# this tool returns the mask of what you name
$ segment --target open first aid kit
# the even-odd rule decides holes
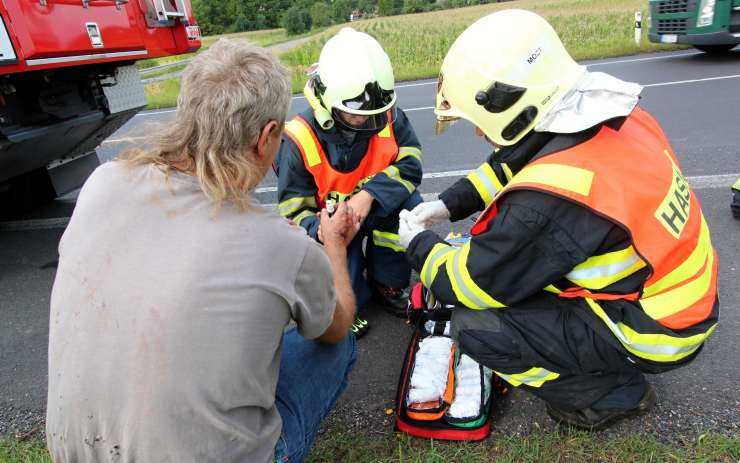
[[[485,439],[490,433],[491,415],[495,398],[505,393],[504,382],[490,370],[458,350],[450,335],[451,306],[446,306],[435,300],[432,294],[419,283],[411,291],[408,309],[409,319],[415,328],[404,361],[397,391],[395,424],[396,430],[414,436],[444,440],[475,441]]]

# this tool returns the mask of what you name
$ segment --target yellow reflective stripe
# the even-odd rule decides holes
[[[286,217],[296,212],[302,208],[309,207],[318,208],[315,197],[311,196],[312,197],[294,197],[279,203],[278,208],[280,214]]]
[[[525,372],[516,374],[506,374],[494,370],[496,374],[513,386],[517,387],[523,384],[533,387],[541,387],[545,382],[554,380],[560,376],[560,374],[555,372],[550,371],[544,368],[534,367]]]
[[[386,126],[382,131],[378,132],[377,136],[381,138],[389,138],[391,134],[390,131],[390,125],[386,125]]]
[[[400,183],[407,189],[410,194],[415,190],[415,186],[409,181],[405,180],[401,177],[400,172],[396,166],[390,166],[385,169],[381,172],[385,173],[387,177]]]
[[[740,190],[740,178],[738,178],[738,180],[733,184],[732,188],[738,190]]]
[[[584,169],[571,166],[555,164],[535,164],[525,168],[512,178],[507,187],[523,183],[537,183],[576,193],[585,196],[589,195],[594,176],[594,172]]]
[[[382,232],[377,230],[373,230],[373,243],[378,246],[386,247],[398,252],[405,252],[405,248],[400,244],[400,238],[398,234],[387,232]]]
[[[505,305],[491,297],[476,284],[471,277],[467,269],[467,261],[470,250],[470,241],[461,248],[455,252],[451,259],[447,259],[446,268],[452,288],[458,300],[466,306],[473,309],[479,309],[498,308],[505,307]]]
[[[622,322],[615,323],[611,320],[598,303],[587,298],[585,300],[597,316],[601,319],[620,342],[628,351],[642,358],[660,362],[670,362],[677,361],[690,355],[698,349],[710,333],[716,328],[716,323],[707,332],[684,338],[671,336],[663,334],[645,334],[637,332]]]
[[[441,243],[437,243],[430,251],[424,263],[420,273],[420,277],[423,284],[426,288],[431,288],[440,266],[446,262],[452,255],[455,251],[455,248],[446,244]]]
[[[625,249],[591,257],[584,262],[573,268],[565,277],[582,288],[593,289],[601,289],[632,274],[647,265],[636,252],[632,245]]]
[[[644,289],[642,298],[648,298],[666,289],[671,287],[692,276],[697,274],[702,268],[712,252],[711,240],[707,222],[702,213],[699,236],[696,247],[685,261],[674,270],[657,281]]]
[[[486,162],[473,171],[468,174],[467,178],[473,185],[481,198],[484,202],[487,208],[492,202],[497,193],[503,189],[503,186],[490,165]]]
[[[296,224],[300,225],[303,220],[308,217],[316,215],[315,214],[315,213],[311,211],[307,210],[302,212],[296,216],[292,219]]]
[[[422,160],[421,157],[422,153],[421,150],[415,147],[400,147],[399,152],[396,158],[396,161],[399,161],[407,157],[411,156],[417,159],[421,164]]]
[[[553,285],[551,284],[546,287],[542,289],[545,291],[550,292],[556,294],[560,294],[563,292],[556,287]]]
[[[504,172],[505,178],[506,176],[507,181],[512,179],[514,176],[514,175],[509,167],[506,163],[502,163],[500,164]]]
[[[658,320],[682,311],[698,302],[709,290],[713,275],[714,259],[714,253],[710,250],[703,273],[697,278],[689,282],[674,289],[668,290],[651,297],[640,299],[640,303],[644,311],[652,318]]]
[[[297,141],[304,152],[310,167],[312,167],[321,163],[321,158],[314,139],[309,130],[304,124],[295,119],[286,124],[285,130],[291,134],[296,142]]]

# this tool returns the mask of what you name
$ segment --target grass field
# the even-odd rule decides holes
[[[647,2],[643,0],[520,0],[514,1],[412,15],[379,18],[353,23],[352,27],[369,33],[378,39],[390,57],[393,64],[396,80],[411,80],[436,76],[446,52],[459,34],[476,19],[495,11],[508,8],[521,8],[533,11],[547,18],[558,33],[572,56],[579,60],[620,56],[670,48],[647,41],[647,29],[643,30],[643,40],[639,48],[634,41],[634,11],[642,11],[644,19],[648,17]],[[330,29],[305,44],[281,55],[283,62],[291,68],[294,79],[293,86],[294,92],[302,88],[306,67],[317,61],[321,48],[336,29]],[[647,20],[642,22],[647,27]]]
[[[673,445],[661,443],[651,437],[636,435],[613,439],[605,439],[585,432],[569,431],[536,432],[525,437],[513,436],[487,440],[480,443],[452,443],[415,439],[404,435],[389,433],[373,437],[338,432],[328,433],[319,437],[307,462],[314,463],[350,462],[354,463],[413,462],[438,463],[511,462],[634,462],[705,462],[734,463],[740,461],[740,438],[711,434],[703,435],[695,440]],[[51,463],[42,440],[20,441],[8,439],[0,441],[0,463]]]
[[[650,43],[647,39],[647,2],[642,0],[517,0],[513,1],[419,14],[378,18],[352,23],[352,27],[369,33],[378,39],[390,56],[397,81],[425,78],[436,76],[444,56],[454,40],[466,27],[480,17],[497,10],[508,8],[522,8],[534,11],[548,19],[557,31],[572,56],[578,60],[619,56],[659,50],[668,50],[677,48]],[[311,64],[317,61],[322,45],[345,24],[334,26],[318,34],[312,40],[280,55],[282,61],[290,70],[294,92],[301,91],[305,83],[305,69]],[[159,96],[160,88],[172,89],[168,86],[153,86],[147,90],[151,97],[150,108],[174,106],[177,92]],[[283,30],[264,31],[264,35],[254,32],[240,35],[262,44],[275,43],[283,38]],[[642,11],[644,20],[643,40],[639,48],[634,42],[633,20],[635,11]],[[204,39],[204,43],[209,44],[215,41],[215,37]]]
[[[272,29],[268,30],[264,30],[209,36],[203,37],[201,51],[208,48],[220,38],[233,38],[246,39],[255,44],[265,47],[302,37],[309,34],[297,36],[288,36],[285,29]],[[144,69],[164,64],[180,61],[184,59],[191,58],[195,53],[171,56],[138,61],[137,64],[140,69]],[[149,77],[155,76],[152,74],[146,76]]]

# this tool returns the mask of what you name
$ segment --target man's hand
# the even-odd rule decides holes
[[[401,245],[407,249],[410,243],[417,235],[426,230],[413,214],[413,213],[403,209],[399,215],[399,236]]]
[[[364,223],[371,209],[374,199],[372,195],[365,190],[362,190],[351,197],[347,202],[348,206],[355,212],[360,220],[360,224]]]
[[[319,238],[327,248],[339,246],[343,248],[346,248],[360,229],[361,223],[358,216],[347,203],[340,203],[335,213],[330,217],[327,210],[323,209],[320,213],[320,227],[318,233]]]
[[[434,225],[450,218],[450,212],[441,200],[436,200],[434,201],[421,203],[414,208],[411,212],[419,223],[423,224],[425,228],[430,228]]]

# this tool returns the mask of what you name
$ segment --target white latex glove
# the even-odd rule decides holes
[[[414,238],[417,235],[425,230],[425,228],[410,211],[403,209],[399,215],[399,236],[401,245],[407,249],[410,243]]]
[[[441,200],[436,200],[434,201],[421,203],[414,208],[411,212],[416,218],[416,220],[422,224],[427,228],[431,228],[434,225],[450,218],[450,212]]]

